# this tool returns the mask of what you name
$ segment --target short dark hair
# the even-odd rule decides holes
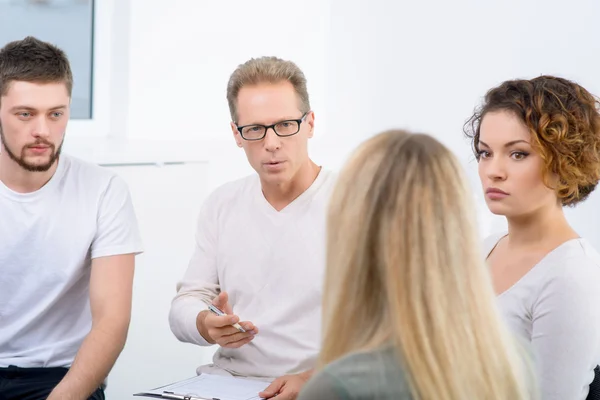
[[[21,40],[10,42],[0,49],[0,96],[5,96],[12,81],[21,81],[41,83],[54,83],[63,82],[66,86],[69,96],[72,94],[73,78],[69,61],[64,51],[54,45],[40,40],[31,36],[29,36]]]
[[[528,80],[509,80],[488,91],[482,104],[465,124],[465,133],[471,139],[473,150],[478,158],[481,120],[488,113],[498,111],[509,111],[519,118],[530,131],[534,148],[539,152],[545,164],[544,181],[549,188],[549,174],[555,174],[560,179],[555,189],[558,197],[563,206],[574,206],[587,198],[594,190],[600,180],[600,100],[577,83],[560,77],[545,75]]]

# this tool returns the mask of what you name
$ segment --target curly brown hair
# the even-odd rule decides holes
[[[521,119],[531,132],[532,145],[542,157],[545,166],[544,182],[548,187],[552,187],[549,182],[552,176],[558,176],[558,182],[555,188],[559,201],[565,206],[573,206],[587,198],[593,191],[600,180],[600,101],[581,86],[564,78],[546,75],[527,80],[509,80],[488,91],[482,104],[465,124],[464,132],[471,140],[473,150],[479,160],[479,143],[481,122],[486,113],[503,110],[512,112]]]

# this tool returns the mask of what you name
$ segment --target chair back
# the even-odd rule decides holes
[[[590,385],[588,396],[587,395],[586,400],[600,400],[600,366],[596,366],[594,370],[595,375],[594,379]]]

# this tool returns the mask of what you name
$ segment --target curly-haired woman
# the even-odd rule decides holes
[[[580,85],[565,79],[551,76],[541,76],[530,80],[510,80],[488,91],[482,104],[466,125],[466,133],[472,140],[487,205],[493,214],[506,216],[509,232],[491,236],[485,242],[485,252],[500,306],[510,327],[516,332],[531,341],[539,375],[539,381],[543,400],[585,400],[594,376],[594,370],[600,362],[600,256],[585,239],[581,238],[569,224],[563,212],[563,206],[574,206],[588,197],[600,181],[600,117],[598,100]]]

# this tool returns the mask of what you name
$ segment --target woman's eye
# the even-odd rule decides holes
[[[484,159],[490,156],[489,152],[488,152],[484,150],[481,150],[477,152],[479,158]]]
[[[521,160],[527,157],[528,155],[528,153],[522,152],[514,152],[510,155],[516,160]]]

